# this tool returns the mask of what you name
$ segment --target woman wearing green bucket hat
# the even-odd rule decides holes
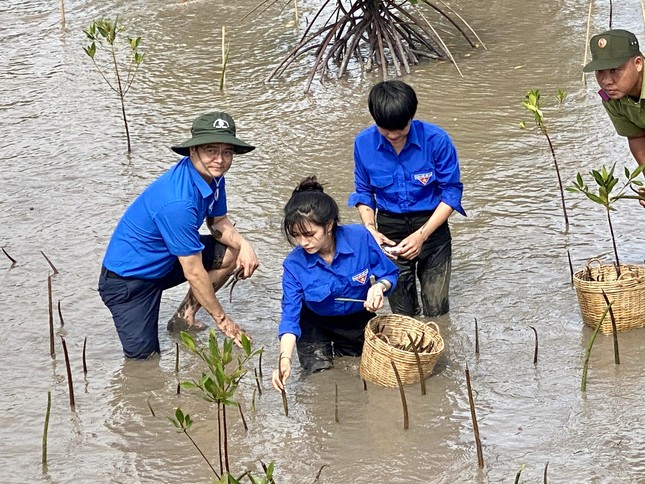
[[[169,330],[206,328],[194,318],[201,306],[210,314],[221,331],[238,342],[244,331],[227,315],[215,294],[230,277],[249,278],[260,265],[253,247],[237,230],[227,217],[225,174],[231,166],[234,155],[251,152],[255,147],[237,138],[234,120],[225,112],[211,112],[194,119],[191,138],[172,148],[182,159],[138,196],[128,208],[119,222],[107,248],[99,280],[99,293],[111,313],[126,356],[132,358],[146,358],[160,351],[158,335],[158,321],[162,291],[188,281],[189,291],[168,324]],[[205,219],[210,235],[198,233]]]

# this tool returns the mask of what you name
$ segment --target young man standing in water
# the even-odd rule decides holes
[[[635,35],[627,30],[614,29],[591,37],[590,48],[593,60],[583,67],[583,72],[595,72],[595,76],[600,88],[599,94],[602,99],[603,105],[611,120],[617,133],[622,136],[627,137],[630,150],[638,164],[645,165],[645,89],[643,72],[645,64],[644,58],[639,49],[639,44]],[[645,197],[645,189],[641,189],[641,195]],[[645,200],[641,200],[640,204],[645,208]]]
[[[362,222],[370,231],[376,240],[393,259],[400,270],[398,284],[388,297],[391,309],[395,313],[413,316],[420,314],[416,282],[418,276],[424,315],[431,317],[449,312],[449,287],[451,267],[451,236],[447,220],[455,210],[465,216],[461,203],[463,189],[456,150],[448,134],[437,126],[414,119],[418,103],[415,91],[407,84],[398,80],[379,82],[371,89],[368,100],[369,110],[376,124],[364,130],[356,136],[354,145],[355,177],[355,192],[350,195],[348,205],[357,207]]]
[[[194,319],[201,306],[211,315],[217,326],[225,335],[238,341],[243,331],[224,311],[215,293],[234,272],[240,278],[249,278],[258,267],[259,263],[253,248],[228,219],[224,176],[231,166],[234,154],[248,153],[255,148],[236,137],[234,120],[224,112],[213,112],[197,117],[191,126],[192,137],[171,149],[184,157],[135,199],[122,216],[107,247],[99,280],[99,292],[103,301],[110,310],[126,357],[142,359],[159,352],[158,324],[161,295],[164,290],[188,281],[189,291],[167,326],[169,330],[192,328],[201,329],[206,327]],[[199,230],[205,220],[211,235],[200,235]]]

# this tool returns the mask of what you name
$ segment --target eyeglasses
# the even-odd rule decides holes
[[[233,158],[234,152],[231,148],[224,148],[213,146],[208,146],[206,147],[201,147],[201,150],[205,153],[211,158],[220,157],[228,160]]]

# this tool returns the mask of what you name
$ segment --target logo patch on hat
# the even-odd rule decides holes
[[[368,273],[368,269],[365,269],[365,270],[358,274],[353,276],[352,280],[360,283],[361,284],[365,284],[367,277]]]
[[[431,173],[426,173],[422,174],[414,175],[414,179],[420,182],[425,186],[433,175],[432,171]]]
[[[217,129],[229,129],[229,124],[227,121],[220,118],[219,118],[214,121],[212,126]]]
[[[603,48],[606,47],[607,43],[607,40],[604,38],[600,38],[597,43],[599,48]]]

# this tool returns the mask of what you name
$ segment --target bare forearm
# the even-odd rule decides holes
[[[368,229],[372,229],[376,230],[375,216],[375,212],[372,208],[368,206],[360,203],[357,207],[361,221]]]
[[[291,333],[286,333],[281,336],[280,342],[280,358],[287,358],[291,360],[293,352],[296,342],[296,336]]]
[[[190,285],[194,295],[199,303],[213,318],[217,322],[223,320],[226,315],[224,310],[214,292],[208,273],[203,267],[186,270],[184,267],[184,273],[187,280]]]
[[[207,226],[212,236],[221,243],[232,248],[239,250],[243,243],[248,243],[237,230],[228,218],[224,216],[225,217],[213,218],[207,218]]]
[[[441,201],[432,215],[423,225],[418,231],[424,240],[427,240],[430,235],[439,227],[448,220],[454,209],[445,203]]]

